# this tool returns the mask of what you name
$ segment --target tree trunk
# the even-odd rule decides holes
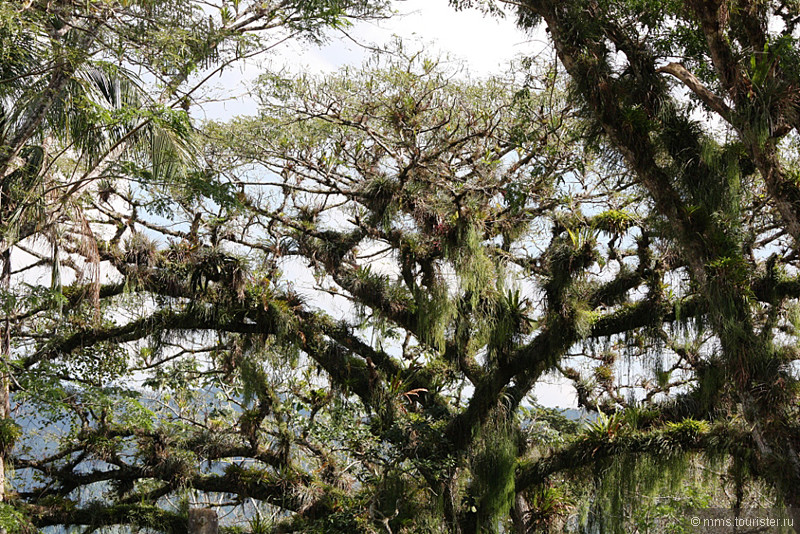
[[[218,534],[218,519],[216,510],[207,508],[203,508],[201,509],[193,509],[189,510],[188,527],[188,534]]]
[[[511,510],[511,516],[513,525],[513,529],[514,534],[528,534],[527,518],[528,518],[530,511],[530,506],[522,493],[516,493],[514,504]]]
[[[0,344],[0,416],[4,419],[10,417],[10,394],[8,368],[11,352],[10,348],[11,328],[11,322],[8,314],[4,314]],[[0,247],[4,247],[2,254],[2,274],[0,274],[0,291],[6,292],[10,290],[11,267],[11,249],[6,247],[5,239],[0,239]],[[7,447],[1,447],[0,452],[0,502],[5,501],[5,492],[6,484],[5,465],[8,453]],[[6,530],[0,526],[0,534],[5,534]]]

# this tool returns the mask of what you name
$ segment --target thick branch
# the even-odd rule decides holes
[[[710,108],[730,123],[730,116],[731,110],[727,105],[723,99],[704,86],[698,78],[681,64],[673,62],[657,69],[657,72],[667,73],[673,76],[679,80],[706,104]]]
[[[693,452],[712,451],[718,454],[743,447],[750,441],[747,433],[733,432],[725,427],[715,427],[709,430],[693,432],[680,430],[680,422],[673,429],[669,429],[618,435],[609,435],[602,438],[586,437],[552,454],[540,459],[521,463],[517,471],[515,482],[515,488],[518,492],[544,482],[553,475],[620,458],[626,455],[651,455],[661,460]]]

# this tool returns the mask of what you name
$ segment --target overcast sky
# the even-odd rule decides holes
[[[450,7],[447,0],[395,0],[393,7],[397,14],[383,21],[356,23],[343,34],[339,32],[329,32],[329,42],[320,48],[308,43],[289,42],[281,46],[273,53],[228,71],[214,85],[221,102],[204,105],[199,118],[224,120],[236,115],[251,114],[256,111],[255,103],[247,94],[247,84],[266,70],[277,71],[284,68],[294,71],[318,73],[332,72],[345,65],[359,66],[370,53],[365,47],[387,45],[396,36],[401,37],[410,49],[423,48],[432,56],[440,54],[464,62],[466,69],[472,77],[482,77],[503,72],[511,60],[524,54],[529,55],[543,48],[543,37],[531,35],[517,28],[513,14],[500,18],[486,15],[475,9],[457,11]]]
[[[348,33],[361,43],[387,43],[396,35],[425,47],[432,52],[444,52],[464,60],[473,75],[488,75],[500,71],[516,55],[528,52],[532,48],[531,37],[516,27],[513,15],[502,18],[486,16],[476,9],[457,11],[450,7],[447,0],[406,0],[395,2],[393,8],[398,15],[377,23],[358,23]],[[347,41],[335,40],[321,50],[309,49],[302,59],[314,70],[334,69],[343,64],[358,64],[364,57],[364,52],[357,45]]]

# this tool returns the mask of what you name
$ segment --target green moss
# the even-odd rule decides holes
[[[518,448],[514,434],[508,424],[502,420],[489,423],[480,431],[482,435],[471,458],[470,467],[473,478],[470,491],[479,532],[495,533],[500,520],[507,515],[512,505],[515,492],[515,471],[517,467],[517,456]]]
[[[623,233],[634,224],[636,220],[634,216],[624,211],[611,209],[604,212],[592,218],[591,223],[593,228],[614,234],[619,234]]]
[[[667,423],[665,433],[666,435],[680,440],[689,439],[694,440],[709,430],[709,424],[705,421],[700,421],[688,418],[679,422]]]
[[[0,421],[0,452],[5,453],[11,450],[22,433],[22,427],[15,422],[12,418],[2,418]]]
[[[0,528],[4,529],[9,534],[33,534],[37,531],[26,514],[9,504],[4,503],[0,503]]]
[[[604,383],[610,383],[613,379],[613,372],[611,368],[607,366],[603,365],[595,368],[594,373],[595,377],[599,382]]]
[[[240,482],[244,487],[262,484],[268,481],[270,476],[266,471],[256,468],[248,468],[235,464],[231,464],[225,468],[225,475]]]

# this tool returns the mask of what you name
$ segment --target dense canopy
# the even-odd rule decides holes
[[[355,1],[222,3],[114,1],[11,3],[0,5],[0,235],[3,319],[0,527],[15,533],[78,526],[84,531],[186,532],[189,508],[213,507],[228,532],[673,532],[684,527],[689,508],[800,507],[798,383],[800,188],[797,183],[798,6],[788,2],[510,1],[523,28],[546,28],[553,48],[487,79],[471,79],[460,65],[395,42],[375,52],[365,64],[324,76],[265,72],[252,90],[260,104],[257,114],[203,123],[191,115],[211,74],[289,38],[319,39],[352,20],[389,16],[384,2]],[[567,386],[583,415],[581,421],[537,404],[536,385],[555,380]],[[480,2],[495,13],[507,6]]]

